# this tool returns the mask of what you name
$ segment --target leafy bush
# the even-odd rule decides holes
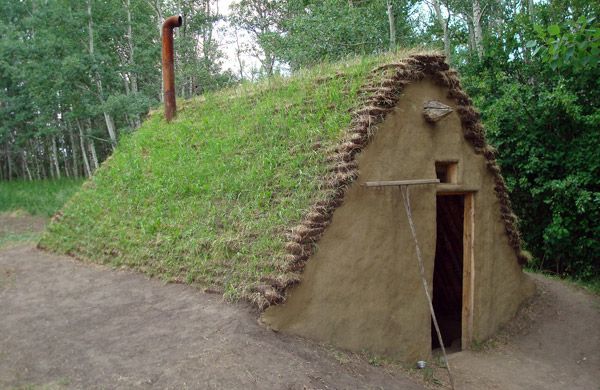
[[[576,21],[547,27],[535,27],[538,37],[527,44],[533,54],[529,61],[514,61],[499,65],[490,58],[478,66],[465,70],[468,87],[482,111],[490,140],[500,151],[499,158],[517,213],[521,218],[521,229],[528,247],[535,257],[532,267],[587,280],[600,278],[599,243],[600,195],[598,180],[600,173],[600,110],[597,104],[600,100],[599,39],[598,29],[592,26],[594,19],[580,18]]]

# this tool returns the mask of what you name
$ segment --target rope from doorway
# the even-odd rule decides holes
[[[403,201],[411,231],[415,244],[416,252],[419,268],[421,278],[424,290],[429,306],[437,336],[441,347],[449,378],[451,387],[454,390],[454,382],[453,378],[446,353],[446,352],[432,302],[427,281],[425,275],[425,270],[424,266],[413,220],[410,202],[410,196],[409,189],[407,185],[400,186]]]

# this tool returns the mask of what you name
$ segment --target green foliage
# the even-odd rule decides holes
[[[282,22],[285,33],[275,42],[275,49],[279,57],[295,69],[312,65],[325,60],[338,60],[346,56],[360,54],[365,55],[389,50],[389,30],[386,1],[373,2],[363,1],[331,0],[333,1],[289,1],[289,9],[291,16]],[[392,1],[395,19],[397,40],[404,48],[413,43],[413,27],[408,16],[415,3],[414,1]]]
[[[155,114],[136,132],[124,137],[113,157],[103,164],[91,181],[67,203],[62,221],[50,225],[40,244],[57,251],[74,254],[82,258],[117,265],[127,265],[165,278],[224,289],[230,298],[248,297],[250,286],[267,273],[282,274],[284,250],[284,229],[297,223],[309,206],[323,195],[319,190],[320,180],[326,174],[325,149],[336,142],[350,122],[350,111],[358,102],[357,91],[379,58],[367,58],[350,64],[327,65],[287,78],[272,78],[257,84],[245,84],[235,89],[206,94],[202,98],[181,102],[177,118],[168,126],[160,114]]]
[[[62,179],[60,180],[28,181],[4,181],[0,182],[0,212],[6,212],[20,210],[24,210],[33,215],[51,216],[57,212],[66,202],[81,186],[82,180],[78,179]]]
[[[598,182],[600,175],[600,91],[600,71],[598,67],[597,28],[591,25],[593,18],[580,17],[575,21],[566,21],[536,28],[542,42],[526,44],[529,49],[534,49],[529,60],[518,59],[504,63],[496,57],[488,57],[482,64],[463,68],[465,81],[472,96],[477,97],[491,141],[499,149],[499,158],[517,214],[521,219],[521,229],[528,247],[536,257],[531,267],[584,280],[598,280],[600,276],[600,228],[597,222],[600,217],[600,193]],[[516,20],[515,27],[533,33],[531,26]],[[508,50],[519,53],[519,42]]]
[[[178,93],[188,97],[221,87],[235,81],[228,72],[221,72],[222,53],[218,50],[213,31],[219,18],[214,7],[215,0],[156,1],[136,0],[65,0],[48,2],[44,0],[5,0],[0,3],[0,179],[21,178],[49,178],[58,170],[64,175],[83,176],[85,163],[82,157],[88,152],[90,161],[94,154],[101,163],[112,151],[111,142],[106,142],[112,129],[115,139],[140,125],[140,120],[159,99],[161,91],[160,17],[179,11],[184,15],[184,23],[176,37],[176,60]]]
[[[568,21],[561,26],[557,24],[552,24],[545,29],[538,24],[534,27],[539,39],[540,43],[534,40],[528,42],[526,47],[533,48],[533,56],[538,55],[544,63],[549,64],[552,70],[557,70],[570,71],[576,73],[591,71],[600,65],[600,31],[594,23],[597,18],[581,16],[575,21]]]
[[[274,74],[276,60],[274,43],[282,32],[282,23],[288,17],[285,13],[285,8],[288,1],[282,0],[240,0],[232,4],[231,8],[232,12],[230,19],[234,28],[239,28],[244,30],[250,34],[252,42],[245,44],[245,48],[238,48],[242,51],[253,54],[261,63],[261,71],[262,75],[270,76]]]

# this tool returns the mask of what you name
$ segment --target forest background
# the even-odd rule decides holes
[[[409,47],[421,47],[443,51],[451,65],[460,71],[464,85],[482,113],[489,141],[499,150],[499,160],[508,185],[526,245],[533,255],[531,268],[600,284],[600,189],[600,32],[598,21],[600,3],[586,0],[249,0],[231,1],[199,0],[0,0],[0,181],[38,181],[91,176],[101,162],[110,155],[122,137],[136,129],[150,109],[161,102],[160,35],[163,18],[175,14],[183,15],[183,26],[175,31],[178,97],[186,98],[240,83],[250,83],[274,75],[285,75],[324,61],[337,61],[349,56],[374,54]],[[219,37],[224,31],[231,39],[225,44]]]

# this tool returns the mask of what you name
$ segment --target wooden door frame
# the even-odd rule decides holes
[[[470,348],[473,336],[474,293],[474,277],[475,271],[474,262],[475,202],[475,191],[441,191],[436,193],[436,196],[455,195],[464,195],[463,234],[463,280],[462,299],[461,330],[461,349],[465,350]]]

